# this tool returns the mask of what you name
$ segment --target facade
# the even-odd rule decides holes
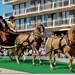
[[[8,12],[5,12],[3,16],[5,17],[3,18],[10,18],[8,17],[12,15],[16,17],[15,20],[15,21],[17,25],[17,31],[30,31],[34,30],[35,27],[37,22],[40,21],[43,23],[46,29],[46,32],[60,31],[63,30],[68,29],[70,26],[75,24],[75,0],[3,0],[3,4],[11,4],[12,6],[12,11]]]

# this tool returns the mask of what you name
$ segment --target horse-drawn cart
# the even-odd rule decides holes
[[[15,59],[15,55],[16,51],[15,48],[16,50],[16,45],[14,46],[4,46],[0,45],[1,49],[0,52],[2,52],[3,55],[4,51],[5,50],[7,50],[7,54],[10,58],[10,59],[14,61]],[[18,53],[18,58],[20,58],[21,52],[23,50],[19,50]],[[3,57],[4,55],[1,56]]]
[[[43,43],[42,37],[43,39],[44,35],[43,36],[45,28],[42,23],[38,23],[36,26],[34,31],[29,34],[23,33],[17,36],[15,40],[14,46],[2,46],[4,48],[8,50],[8,54],[9,56],[12,60],[16,60],[18,64],[20,63],[19,60],[20,56],[21,58],[21,53],[23,53],[24,54],[23,57],[24,57],[23,61],[25,61],[26,60],[25,53],[24,51],[27,49],[29,50],[32,49],[33,53],[33,55],[32,64],[35,65],[35,58],[37,53],[39,58],[39,63],[42,64],[42,62],[40,56],[39,48],[40,48],[42,41]],[[12,40],[10,40],[11,43]],[[8,44],[10,45],[12,43]]]

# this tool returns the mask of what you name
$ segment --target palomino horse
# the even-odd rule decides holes
[[[37,53],[39,57],[39,61],[41,61],[38,63],[42,64],[41,58],[40,57],[39,48],[43,40],[42,39],[44,31],[45,28],[44,28],[43,24],[39,23],[38,22],[38,26],[37,24],[35,29],[32,33],[28,34],[24,34],[26,33],[21,34],[16,38],[15,43],[17,46],[15,54],[15,58],[18,64],[20,63],[18,57],[18,50],[19,52],[21,48],[22,52],[27,49],[32,49],[34,58],[33,57],[32,64],[35,65],[34,59],[35,61],[36,53]],[[25,56],[24,59],[25,61]]]
[[[72,73],[73,72],[74,72],[72,68],[72,63],[73,59],[72,56],[74,55],[75,41],[75,25],[71,26],[68,32],[66,37],[64,36],[60,38],[56,36],[51,36],[51,37],[47,39],[45,47],[46,49],[46,51],[48,55],[50,62],[50,66],[53,71],[52,59],[53,55],[55,55],[55,53],[60,52],[58,53],[63,52],[65,55],[66,56],[68,57],[70,62],[68,66],[68,67]],[[54,67],[56,64],[55,56],[54,57]]]

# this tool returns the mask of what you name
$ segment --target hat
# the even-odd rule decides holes
[[[1,19],[4,17],[0,16],[0,20]]]
[[[16,18],[14,16],[10,16],[9,19],[11,19]]]

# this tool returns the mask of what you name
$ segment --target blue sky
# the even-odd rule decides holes
[[[3,13],[6,12],[12,11],[12,6],[10,5],[4,5],[2,2],[2,0],[0,0],[0,15],[3,16]]]

